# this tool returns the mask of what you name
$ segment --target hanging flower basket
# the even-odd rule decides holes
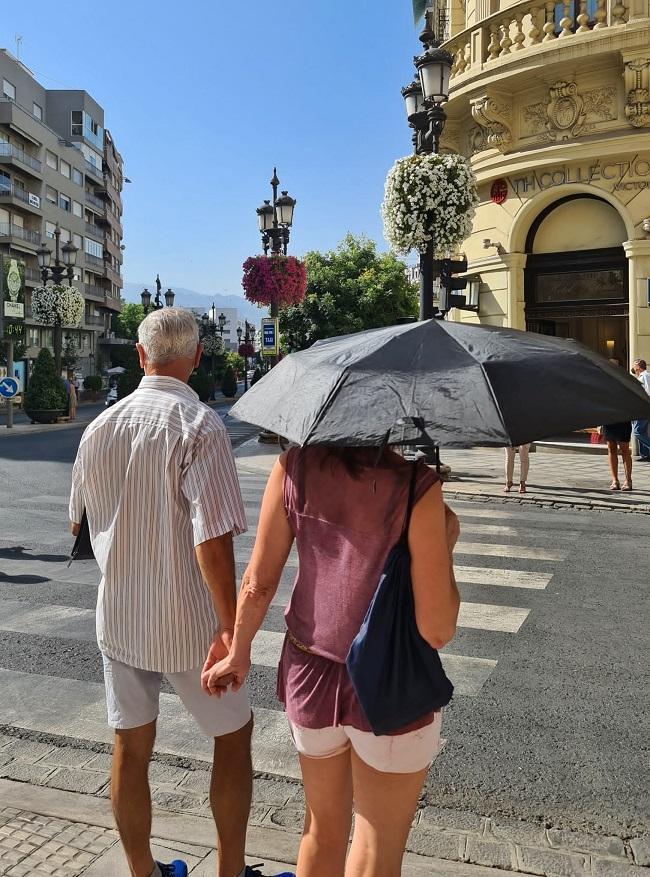
[[[244,272],[242,284],[247,300],[258,305],[270,306],[274,304],[280,307],[297,304],[305,297],[307,282],[305,265],[295,256],[273,255],[249,257],[243,265]]]
[[[221,337],[215,334],[207,334],[201,339],[204,349],[203,353],[209,356],[222,354],[224,347],[224,343]]]
[[[241,343],[238,350],[238,354],[243,357],[253,357],[255,354],[255,349],[253,343]]]
[[[412,155],[397,161],[387,175],[382,212],[385,239],[396,252],[404,255],[413,250],[424,251],[429,242],[433,240],[435,256],[442,257],[453,253],[471,233],[473,217],[479,201],[474,174],[468,162],[463,156],[449,154]]]
[[[40,322],[51,326],[78,327],[81,323],[84,311],[84,298],[76,287],[70,287],[59,284],[53,284],[35,288],[32,293],[32,317]]]

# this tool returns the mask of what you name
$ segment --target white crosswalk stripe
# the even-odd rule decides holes
[[[487,681],[498,669],[498,662],[549,585],[558,564],[568,556],[570,533],[551,549],[538,545],[536,533],[519,518],[516,511],[486,508],[458,503],[462,532],[456,551],[456,573],[462,599],[458,622],[459,638],[440,654],[458,697],[479,697]],[[97,675],[82,679],[77,669],[52,666],[45,660],[31,672],[0,668],[0,722],[39,731],[101,741],[111,741],[111,732],[106,726],[103,683]],[[0,600],[0,636],[52,638],[78,644],[80,649],[92,649],[95,637],[94,613],[87,599],[79,606],[14,599],[8,595]],[[255,770],[298,777],[298,763],[283,714],[268,689],[259,704],[257,689],[252,695],[256,716],[254,758]],[[0,571],[9,576],[35,577],[46,588],[49,580],[88,594],[97,586],[98,574],[93,563],[75,563],[69,568],[55,557],[29,560],[27,554],[0,558]],[[210,759],[210,741],[201,741],[176,695],[163,693],[157,745],[159,751]],[[262,628],[253,645],[253,663],[265,685],[271,683],[285,634],[278,630],[279,608],[287,605],[298,563],[293,551],[273,603],[276,630]],[[267,476],[250,472],[239,473],[252,530],[235,541],[237,568],[241,575],[252,548],[261,497]],[[68,502],[65,496],[52,494],[22,499],[36,518],[54,519]]]

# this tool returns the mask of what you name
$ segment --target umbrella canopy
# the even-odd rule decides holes
[[[510,329],[434,320],[384,328],[318,342],[307,350],[290,355],[253,386],[230,411],[235,417],[272,431],[298,444],[371,445],[428,440],[446,448],[517,445],[586,427],[650,417],[650,399],[638,381],[597,354],[576,342]]]
[[[107,369],[106,373],[109,375],[120,375],[126,372],[125,368],[124,368],[120,366],[117,366],[110,369]]]

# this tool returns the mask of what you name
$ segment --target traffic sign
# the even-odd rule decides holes
[[[279,349],[278,345],[279,339],[279,322],[277,318],[264,318],[262,321],[262,354],[266,356],[277,356]]]
[[[12,399],[19,393],[19,383],[14,377],[5,377],[0,380],[0,397],[7,399]]]

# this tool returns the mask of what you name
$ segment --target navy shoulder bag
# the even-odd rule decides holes
[[[400,539],[390,552],[376,591],[359,632],[353,641],[346,659],[346,666],[362,709],[375,735],[391,734],[449,703],[454,688],[445,673],[439,655],[420,634],[417,627],[410,569],[411,561],[408,545],[408,532],[414,498],[418,464],[412,464],[406,515]]]

